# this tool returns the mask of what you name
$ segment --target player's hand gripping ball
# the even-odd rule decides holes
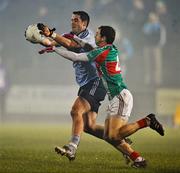
[[[25,31],[25,36],[26,40],[34,44],[41,43],[42,43],[42,42],[45,37],[45,36],[41,34],[41,33],[43,29],[44,25],[40,23],[36,24],[33,24],[28,26]]]

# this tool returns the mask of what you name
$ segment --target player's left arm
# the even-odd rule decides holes
[[[97,50],[95,49],[91,51],[88,53],[76,53],[68,50],[64,50],[56,47],[54,45],[53,47],[49,47],[44,49],[38,52],[41,54],[45,53],[45,52],[49,53],[50,52],[55,52],[59,55],[65,58],[66,59],[73,61],[96,61],[97,56],[99,55],[99,51],[97,51],[98,49]]]
[[[41,30],[41,34],[47,37],[47,38],[51,38],[55,42],[66,48],[79,47],[81,46],[75,41],[73,41],[73,35],[71,34],[64,36],[54,32],[55,31],[54,27],[53,29],[51,29],[47,26],[41,23],[40,26],[42,25],[43,26],[38,28]],[[46,39],[45,42],[47,41]],[[54,45],[49,45],[52,46]]]
[[[56,53],[60,55],[66,59],[73,61],[89,61],[89,60],[86,53],[77,53],[70,51],[61,49],[54,47],[53,49]]]
[[[50,52],[54,52],[63,57],[66,59],[73,61],[89,61],[89,60],[86,53],[77,53],[67,50],[60,49],[54,46],[52,47],[48,47],[39,51],[39,54],[50,53]]]

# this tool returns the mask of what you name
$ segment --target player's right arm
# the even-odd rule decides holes
[[[68,49],[74,48],[78,48],[82,47],[87,49],[88,50],[92,50],[93,48],[93,46],[83,41],[83,40],[76,36],[72,34],[68,34],[62,35],[59,34],[54,32],[55,31],[50,29],[46,26],[45,25],[41,33],[47,37],[48,38],[52,38],[55,42]],[[54,45],[49,45],[52,46]]]
[[[46,46],[50,47],[48,46],[54,46],[58,45],[57,42],[54,41],[48,38],[43,38],[40,44],[43,44],[41,45],[48,47]]]
[[[73,40],[73,35],[70,35],[69,33],[69,38],[66,38],[66,37],[54,32],[46,26],[45,26],[42,31],[41,34],[45,35],[47,37],[51,38],[57,43],[61,45],[66,48],[79,47],[81,46],[77,43],[77,42]],[[49,41],[45,40],[46,43]]]

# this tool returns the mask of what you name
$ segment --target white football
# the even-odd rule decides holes
[[[44,36],[40,34],[40,30],[38,29],[37,24],[31,24],[33,25],[29,25],[26,29],[25,32],[25,36],[26,40],[32,43],[36,44],[37,43],[41,43],[42,41],[45,37]]]

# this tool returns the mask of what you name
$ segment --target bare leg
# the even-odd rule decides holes
[[[89,112],[89,113],[84,115],[84,131],[87,133],[104,140],[110,144],[124,155],[127,155],[125,156],[126,158],[126,163],[129,163],[130,161],[128,157],[127,156],[129,156],[130,157],[133,152],[137,153],[132,148],[124,139],[122,140],[117,140],[115,141],[107,139],[104,139],[104,126],[102,125],[96,124],[96,121],[97,113],[93,112]],[[121,123],[118,125],[121,126],[127,123],[126,121],[122,121],[117,123]],[[131,160],[133,160],[132,157]],[[107,124],[107,121],[106,122]]]
[[[88,102],[84,99],[80,97],[78,97],[75,101],[72,107],[71,113],[72,121],[73,121],[72,124],[72,136],[75,135],[81,136],[82,133],[84,128],[83,114],[86,112],[88,112],[90,110],[90,106]]]
[[[110,139],[113,140],[121,140],[128,136],[129,136],[134,133],[138,130],[144,127],[150,126],[149,125],[150,122],[147,118],[143,119],[143,123],[144,123],[143,127],[141,126],[140,125],[139,121],[134,123],[127,124],[127,122],[123,122],[125,121],[119,116],[110,116],[105,122],[105,137]]]
[[[74,104],[71,111],[72,121],[72,136],[69,143],[68,144],[63,146],[64,147],[58,147],[60,146],[55,147],[55,151],[59,154],[61,155],[65,155],[70,161],[75,159],[76,151],[80,141],[80,137],[83,131],[84,127],[83,115],[84,113],[89,111],[90,110],[90,106],[88,102],[84,99],[80,97],[78,97],[74,103]]]
[[[94,136],[98,138],[103,139],[104,133],[104,126],[99,124],[96,124],[97,113],[95,112],[90,111],[90,112],[87,113],[83,115],[84,123],[84,132],[85,132]]]
[[[139,153],[139,152],[134,151],[130,145],[125,142],[124,138],[125,136],[123,137],[119,135],[119,133],[120,129],[127,126],[127,121],[123,120],[120,116],[110,116],[106,119],[105,123],[104,138],[110,143],[117,149],[129,157],[133,162],[132,166],[137,168],[142,167],[146,167],[147,165],[146,161]],[[135,132],[140,127],[135,124],[137,123],[131,125],[133,126],[131,127],[132,131],[130,132]],[[127,136],[130,134],[129,130],[127,134]]]

